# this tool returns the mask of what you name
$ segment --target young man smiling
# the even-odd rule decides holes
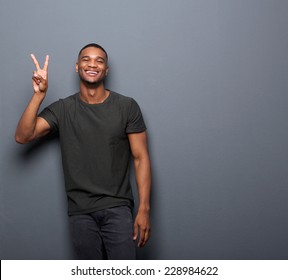
[[[108,73],[108,56],[105,50],[99,45],[94,43],[85,46],[80,50],[76,67],[80,82],[80,92],[55,102],[38,114],[40,106],[46,95],[48,87],[48,68],[49,56],[47,56],[42,70],[35,56],[31,55],[36,68],[33,74],[32,81],[34,93],[17,126],[15,138],[18,143],[27,143],[52,132],[59,132],[66,191],[68,199],[68,212],[70,221],[72,237],[78,259],[135,259],[135,241],[138,237],[138,246],[143,247],[150,238],[150,221],[149,217],[151,180],[150,161],[147,147],[146,128],[139,106],[132,98],[121,95],[105,88],[104,81]],[[139,200],[138,210],[134,222],[132,218],[133,198],[129,177],[130,156],[133,156]]]

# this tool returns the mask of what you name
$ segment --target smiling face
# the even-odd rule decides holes
[[[108,73],[108,69],[107,58],[105,52],[98,48],[94,47],[87,47],[81,52],[78,58],[78,62],[76,64],[76,72],[78,72],[81,82],[88,84],[99,84],[103,83],[104,80]]]

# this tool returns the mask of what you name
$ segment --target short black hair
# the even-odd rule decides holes
[[[105,53],[107,60],[108,62],[108,55],[106,51],[103,47],[98,44],[94,43],[90,43],[86,45],[79,51],[78,58],[80,57],[82,51],[87,48],[90,47],[92,47],[100,49]]]

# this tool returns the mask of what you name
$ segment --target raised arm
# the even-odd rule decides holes
[[[32,84],[34,93],[28,105],[22,115],[20,119],[16,130],[15,137],[16,142],[23,144],[30,142],[35,139],[45,135],[51,130],[50,125],[42,118],[37,117],[40,106],[46,95],[48,87],[48,67],[49,57],[47,54],[45,61],[43,69],[41,69],[37,60],[32,53],[31,57],[35,65],[36,69],[33,73],[32,80]]]
[[[133,155],[135,170],[136,180],[138,189],[139,203],[138,211],[134,223],[134,239],[135,241],[139,235],[138,246],[143,247],[148,241],[150,237],[150,202],[151,180],[151,172],[149,155],[147,145],[147,141],[146,132],[142,132],[140,133],[133,133],[128,135],[132,154]]]

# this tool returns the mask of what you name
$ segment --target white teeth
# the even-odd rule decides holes
[[[94,71],[86,71],[87,74],[90,74],[95,75],[99,73],[95,71]]]

